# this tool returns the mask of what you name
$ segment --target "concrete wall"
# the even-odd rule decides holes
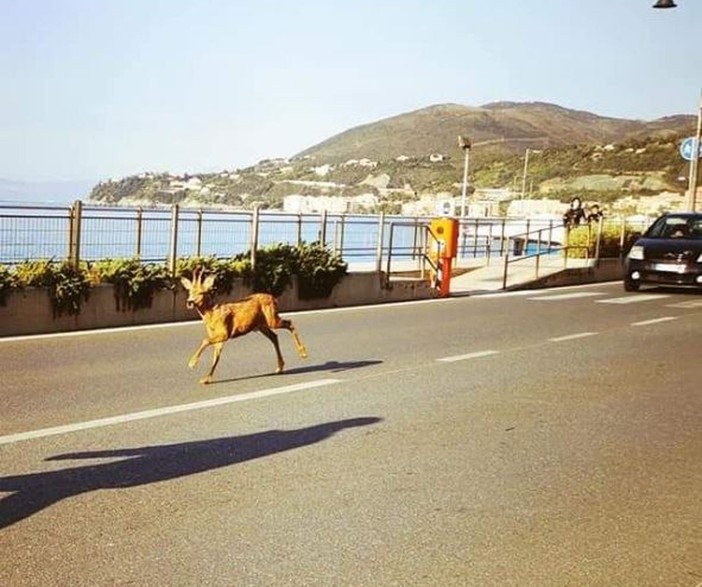
[[[134,311],[118,311],[111,284],[92,288],[89,300],[82,304],[80,315],[53,318],[51,303],[46,289],[36,288],[14,291],[9,294],[6,306],[0,306],[0,336],[10,336],[49,333],[172,322],[199,319],[196,312],[185,307],[186,293],[180,286],[174,291],[161,291],[156,294],[151,308]],[[279,299],[279,308],[281,312],[350,306],[431,298],[436,295],[426,281],[412,280],[387,282],[384,273],[351,273],[342,279],[328,299],[302,300],[298,298],[296,281]],[[250,293],[241,280],[235,280],[232,292],[218,301],[233,300],[244,297]]]
[[[607,258],[594,261],[592,266],[568,269],[528,282],[508,287],[509,290],[528,289],[537,289],[542,288],[621,280],[623,275],[622,261],[617,258]]]

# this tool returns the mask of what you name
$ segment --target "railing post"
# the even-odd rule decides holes
[[[473,241],[473,256],[474,260],[477,257],[478,241],[479,224],[479,220],[477,217],[475,220],[475,227]]]
[[[80,247],[81,235],[82,213],[82,201],[76,200],[70,210],[69,231],[69,244],[68,261],[74,268],[78,268],[80,260]]]
[[[301,247],[302,243],[302,238],[303,218],[302,213],[298,213],[297,216],[297,224],[296,243],[297,247]]]
[[[196,256],[199,257],[201,256],[202,244],[203,217],[203,211],[201,207],[197,212],[196,221]]]
[[[256,268],[255,267],[256,261],[256,251],[258,247],[259,232],[260,210],[258,206],[253,209],[251,230],[250,253],[250,258],[252,269]]]
[[[340,224],[336,222],[335,229],[335,245],[334,250],[335,254],[339,255],[343,255],[343,251],[345,231],[345,215],[341,213],[340,220]]]
[[[504,265],[503,272],[502,289],[506,289],[507,285],[508,274],[509,254],[509,247],[507,247],[507,251],[504,256]]]
[[[394,224],[390,224],[389,240],[389,244],[387,260],[386,269],[386,277],[388,280],[390,275],[391,269],[391,264],[392,250],[394,234]]]
[[[384,220],[385,216],[384,212],[381,212],[378,218],[377,242],[376,247],[376,272],[380,273],[382,269],[383,237],[384,239]]]
[[[500,256],[503,256],[505,253],[505,243],[506,223],[506,219],[502,217],[501,224],[500,247]],[[507,248],[508,251],[508,245],[506,248]]]
[[[322,247],[325,248],[326,246],[327,221],[327,210],[323,210],[321,214],[320,227],[320,233],[319,231],[320,236],[319,240]]]
[[[172,276],[175,275],[177,252],[178,231],[179,213],[179,204],[174,204],[172,208],[169,252],[168,259],[168,268]]]
[[[137,210],[136,221],[136,232],[135,255],[138,260],[141,258],[142,243],[143,235],[143,209],[140,205]]]
[[[601,239],[602,235],[604,218],[600,217],[598,220],[598,230],[596,243],[595,248],[595,259],[598,263],[600,257]]]
[[[626,217],[622,216],[621,220],[620,243],[619,249],[620,253],[619,255],[621,259],[624,255],[624,252],[626,236]]]

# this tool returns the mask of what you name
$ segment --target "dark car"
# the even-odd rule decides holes
[[[624,287],[626,291],[637,291],[642,284],[654,284],[668,286],[686,286],[702,289],[702,213],[669,213],[658,218],[634,244],[628,254],[625,261]]]

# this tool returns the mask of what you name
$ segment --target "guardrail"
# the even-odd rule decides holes
[[[67,260],[73,263],[109,258],[138,258],[144,261],[172,264],[177,257],[194,256],[229,257],[249,251],[254,257],[256,249],[281,243],[296,245],[305,242],[319,242],[339,253],[351,267],[360,266],[379,271],[385,266],[389,274],[400,259],[420,263],[426,248],[425,228],[432,217],[407,217],[388,215],[361,215],[328,213],[298,214],[263,210],[245,211],[182,208],[178,205],[158,208],[133,208],[93,206],[77,201],[71,206],[18,206],[0,205],[0,264],[10,265],[29,260]],[[565,242],[564,226],[560,220],[549,219],[487,218],[461,218],[457,265],[477,258],[488,264],[495,258],[506,258],[508,264],[525,255],[542,256],[544,244],[551,253],[554,247]]]

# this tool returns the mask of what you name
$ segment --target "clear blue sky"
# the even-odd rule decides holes
[[[29,180],[104,179],[148,171],[199,172],[241,168],[267,157],[290,156],[348,128],[442,102],[476,106],[495,101],[545,101],[606,116],[650,120],[672,114],[694,114],[702,87],[702,1],[677,0],[678,8],[655,11],[648,0],[320,0],[0,0],[0,178]]]

